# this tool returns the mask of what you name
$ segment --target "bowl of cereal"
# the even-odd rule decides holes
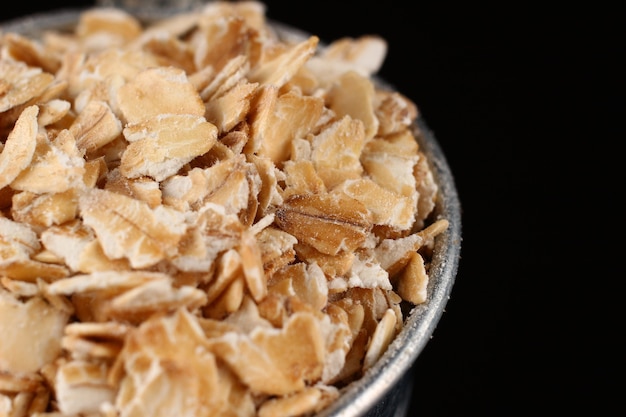
[[[31,415],[154,416],[404,416],[410,396],[410,368],[436,328],[454,284],[461,243],[460,205],[449,165],[414,103],[376,75],[386,52],[385,41],[374,35],[322,44],[317,36],[266,18],[263,2],[212,2],[172,7],[99,4],[93,8],[52,12],[0,24],[0,207],[0,332],[4,337],[0,350],[0,410]]]

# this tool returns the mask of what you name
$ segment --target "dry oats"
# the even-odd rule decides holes
[[[317,37],[281,38],[265,18],[265,5],[259,2],[210,2],[197,11],[146,24],[123,10],[94,8],[82,12],[73,32],[47,31],[36,40],[14,33],[0,33],[0,332],[0,415],[51,417],[201,416],[276,417],[312,415],[331,404],[346,386],[374,366],[403,327],[403,307],[428,302],[429,260],[435,238],[447,229],[447,220],[433,218],[438,186],[416,139],[417,107],[407,97],[379,86],[373,77],[383,63],[387,44],[380,37],[343,38],[324,46]]]

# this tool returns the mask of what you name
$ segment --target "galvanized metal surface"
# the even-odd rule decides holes
[[[417,139],[422,150],[430,160],[435,180],[439,187],[439,193],[435,211],[437,215],[448,220],[450,224],[446,232],[437,238],[429,276],[428,301],[412,309],[406,319],[404,328],[392,343],[379,361],[361,378],[344,389],[340,398],[315,417],[405,417],[410,400],[414,376],[408,371],[428,342],[441,318],[453,287],[459,263],[461,244],[461,209],[453,175],[441,148],[424,120],[419,118],[416,124]],[[77,22],[80,10],[60,10],[53,12],[30,16],[1,24],[0,29],[35,36],[48,29],[62,29],[70,27]],[[160,0],[151,2],[144,0],[98,0],[97,5],[102,6],[126,4],[139,18],[149,21],[197,6],[203,2],[196,0]],[[288,37],[301,37],[307,34],[282,22],[271,22],[279,34]],[[385,80],[375,79],[381,86],[392,88]],[[152,6],[146,7],[147,2]]]

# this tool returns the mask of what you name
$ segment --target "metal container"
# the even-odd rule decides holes
[[[452,172],[444,154],[432,132],[421,117],[416,122],[415,130],[418,143],[430,162],[432,171],[439,188],[435,214],[449,220],[449,227],[443,234],[437,237],[429,274],[428,297],[426,302],[413,308],[405,320],[405,326],[380,359],[363,377],[344,388],[340,397],[329,407],[316,415],[316,417],[405,417],[410,403],[414,376],[409,370],[430,339],[441,317],[453,287],[460,257],[461,241],[461,208]],[[81,9],[60,9],[53,12],[37,14],[0,24],[0,31],[10,31],[35,36],[48,29],[62,29],[72,27],[78,20]],[[191,9],[205,3],[199,0],[97,0],[96,6],[122,6],[146,22]],[[302,38],[308,34],[283,22],[270,22],[281,36]],[[373,79],[382,86],[393,87],[387,80]]]

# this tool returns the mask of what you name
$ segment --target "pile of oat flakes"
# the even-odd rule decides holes
[[[415,138],[416,106],[400,93],[380,88],[373,79],[386,53],[385,41],[375,36],[341,39],[323,46],[316,36],[291,40],[279,37],[265,17],[265,4],[249,2],[210,2],[200,10],[148,24],[119,9],[96,8],[84,11],[72,32],[48,31],[35,40],[13,32],[0,34],[0,416],[94,416],[290,416],[314,414],[335,400],[345,385],[358,378],[375,363],[404,325],[401,303],[414,305],[426,302],[429,258],[434,238],[448,227],[445,219],[431,219],[438,188]]]

